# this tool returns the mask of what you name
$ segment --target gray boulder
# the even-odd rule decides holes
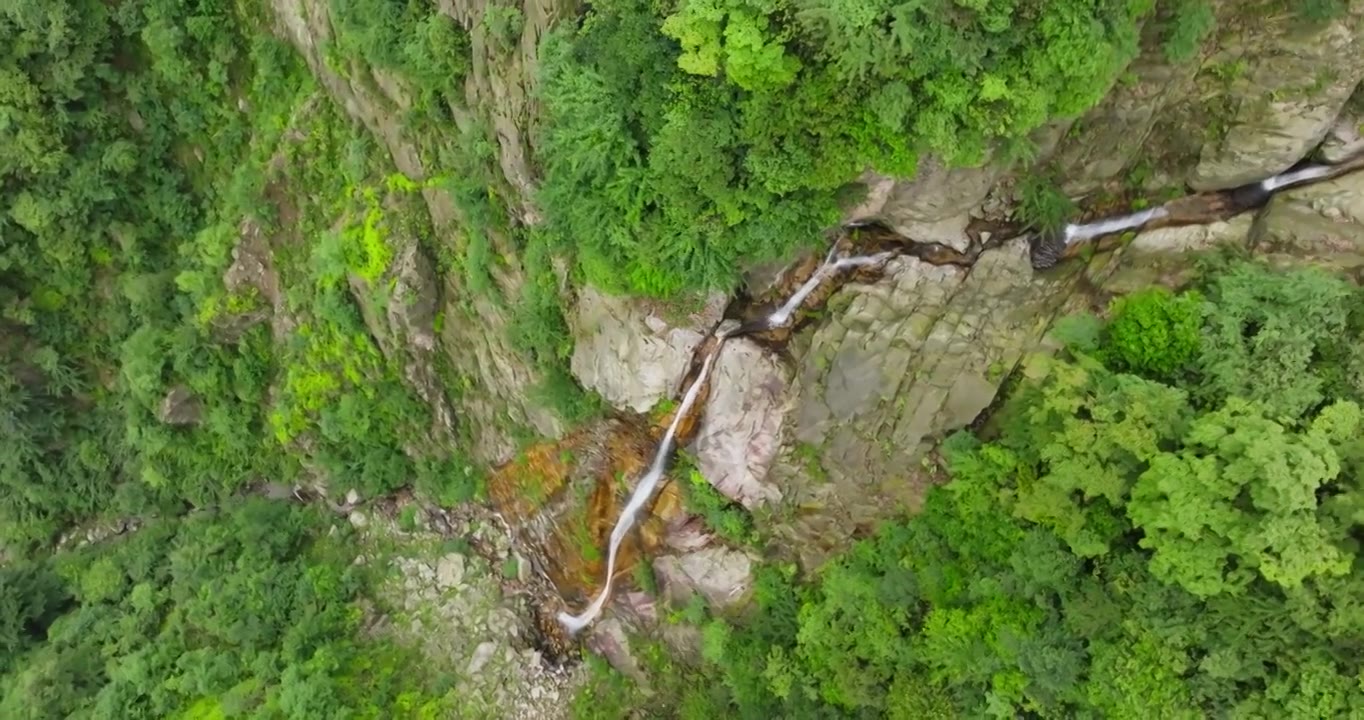
[[[644,301],[608,294],[586,285],[580,291],[570,322],[575,340],[574,350],[570,363],[571,371],[584,387],[594,390],[615,407],[644,413],[661,400],[672,395],[690,360],[692,351],[721,316],[726,298],[718,293],[710,296],[700,312],[671,322]]]
[[[1225,62],[1242,62],[1247,69],[1233,84],[1231,99],[1235,107],[1221,141],[1205,145],[1188,182],[1195,191],[1230,188],[1282,172],[1309,154],[1330,132],[1347,101],[1364,76],[1364,64],[1357,62],[1364,45],[1364,3],[1352,2],[1349,14],[1308,30],[1290,23],[1282,26],[1271,24],[1269,37],[1261,44],[1243,49],[1243,58],[1223,58]]]
[[[788,408],[786,393],[789,382],[788,373],[773,355],[751,341],[740,338],[727,342],[716,367],[711,395],[694,444],[698,469],[720,493],[750,509],[780,499],[781,493],[768,479],[768,472],[780,449],[782,428]]]

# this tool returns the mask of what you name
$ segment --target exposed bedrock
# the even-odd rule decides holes
[[[1257,253],[1276,261],[1303,262],[1341,271],[1357,271],[1364,267],[1364,174],[1356,173],[1335,180],[1286,192],[1274,198],[1256,220],[1249,233],[1249,240]]]
[[[692,448],[701,474],[723,495],[751,510],[782,497],[781,489],[769,479],[769,472],[782,443],[785,420],[791,406],[788,392],[790,373],[787,367],[772,353],[750,340],[740,338],[728,341],[718,360],[709,401]]]
[[[1358,62],[1364,43],[1364,2],[1352,1],[1347,13],[1328,23],[1305,27],[1287,17],[1265,17],[1252,34],[1226,40],[1214,62],[1231,63],[1239,71],[1229,83],[1225,133],[1204,145],[1197,164],[1188,180],[1195,190],[1228,188],[1286,170],[1323,141],[1331,130],[1347,101],[1364,76],[1364,66]]]
[[[1023,355],[1040,342],[1050,322],[1071,293],[1073,268],[1039,277],[1031,268],[1025,243],[1018,240],[983,254],[973,267],[934,266],[911,257],[893,260],[885,279],[875,285],[849,285],[831,300],[829,320],[792,344],[798,367],[789,446],[773,475],[784,496],[785,518],[775,529],[808,568],[816,565],[854,532],[892,514],[915,508],[932,476],[925,453],[940,434],[967,425],[992,403],[1000,384]]]
[[[648,301],[608,294],[588,285],[579,289],[570,324],[575,342],[570,368],[583,387],[596,391],[613,406],[638,412],[647,411],[662,399],[674,396],[679,380],[691,361],[694,348],[721,318],[727,298],[722,294],[711,294],[697,312],[673,316]]]

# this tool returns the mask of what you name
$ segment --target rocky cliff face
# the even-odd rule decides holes
[[[337,60],[333,48],[336,36],[329,3],[324,0],[273,0],[277,32],[297,49],[334,102],[371,133],[392,158],[394,168],[419,185],[432,178],[431,160],[444,144],[456,143],[491,126],[507,196],[514,199],[518,221],[531,225],[539,218],[533,203],[534,181],[529,167],[527,135],[534,119],[531,98],[538,41],[552,22],[572,6],[553,2],[530,3],[522,9],[525,19],[518,39],[510,48],[492,38],[482,18],[490,5],[479,2],[441,2],[438,9],[455,20],[470,34],[474,61],[466,82],[466,102],[449,108],[457,122],[455,128],[430,128],[405,122],[413,103],[412,93],[395,74],[354,61]],[[505,261],[494,266],[492,293],[472,292],[449,274],[439,283],[433,274],[419,269],[430,261],[404,249],[404,293],[417,298],[429,317],[439,312],[446,319],[432,349],[443,353],[475,390],[462,395],[452,413],[468,429],[474,441],[473,456],[486,463],[507,459],[514,447],[511,430],[526,426],[543,435],[556,436],[563,430],[554,414],[530,400],[541,377],[524,356],[510,345],[508,299],[516,297],[525,281],[516,255],[505,237],[493,236],[494,252]],[[446,190],[428,186],[421,193],[435,233],[457,247],[468,223]],[[432,397],[426,372],[413,367],[419,394]],[[393,317],[372,323],[377,335],[384,335]]]
[[[816,565],[857,531],[894,512],[913,507],[936,472],[928,452],[942,435],[968,425],[989,406],[1019,359],[1042,345],[1052,318],[1112,293],[1183,278],[1183,253],[1234,242],[1278,258],[1322,262],[1344,269],[1359,267],[1358,203],[1364,188],[1358,175],[1284,194],[1258,214],[1206,226],[1159,230],[1137,237],[1128,247],[1044,276],[1033,272],[1020,241],[985,251],[970,269],[903,259],[876,285],[848,287],[831,301],[827,319],[802,334],[774,370],[718,385],[700,437],[726,436],[734,446],[749,448],[748,462],[703,463],[709,448],[701,441],[695,447],[708,480],[748,507],[769,503],[778,510],[773,528],[808,568]],[[1359,143],[1357,93],[1364,70],[1355,60],[1364,42],[1364,3],[1355,3],[1337,20],[1307,27],[1282,13],[1263,16],[1237,3],[1219,3],[1220,30],[1188,62],[1168,62],[1152,28],[1144,52],[1101,104],[1079,119],[1038,133],[1047,152],[1040,161],[1081,203],[1136,186],[1148,189],[1223,189],[1278,174],[1313,154],[1338,160]],[[1012,203],[1011,178],[1028,171],[991,163],[979,168],[948,169],[929,162],[915,179],[901,180],[872,173],[863,176],[867,197],[845,216],[849,221],[879,221],[914,239],[968,249],[967,227],[977,218],[1000,215]],[[612,320],[580,325],[575,370],[598,363],[593,348],[621,348],[650,333],[623,300]],[[635,396],[635,378],[628,372],[579,376],[607,398]],[[679,357],[636,358],[641,378],[683,362]],[[781,443],[778,462],[768,450],[775,439]]]
[[[1223,0],[1213,3],[1219,28],[1191,58],[1174,63],[1165,55],[1155,23],[1147,28],[1143,53],[1097,107],[1080,117],[1038,131],[1039,160],[1027,167],[1010,167],[1000,158],[977,168],[947,168],[929,158],[914,179],[864,173],[865,197],[845,214],[848,221],[879,222],[914,240],[935,242],[977,258],[967,267],[899,257],[876,284],[849,284],[779,353],[747,339],[726,348],[717,366],[708,407],[689,449],[701,474],[722,493],[757,515],[781,552],[811,569],[881,518],[916,506],[926,485],[941,479],[931,453],[937,440],[981,416],[1025,355],[1047,346],[1047,329],[1057,315],[1154,282],[1178,283],[1187,272],[1186,252],[1237,243],[1282,262],[1317,262],[1357,273],[1364,267],[1364,177],[1357,175],[1283,194],[1257,214],[1209,225],[1151,231],[1120,247],[1043,274],[1033,271],[1024,241],[999,242],[974,225],[1006,218],[1016,201],[1014,183],[1028,173],[1047,172],[1084,205],[1125,193],[1229,188],[1274,175],[1315,154],[1329,163],[1360,150],[1364,124],[1364,0],[1354,0],[1331,22],[1306,25],[1281,12]],[[473,61],[462,101],[451,106],[457,129],[416,128],[403,121],[412,96],[393,75],[328,55],[334,32],[326,0],[273,0],[279,32],[302,53],[332,99],[382,142],[398,171],[419,182],[432,176],[428,158],[456,135],[487,131],[497,147],[498,188],[508,199],[509,220],[524,227],[537,225],[534,88],[540,40],[555,23],[575,15],[576,5],[556,0],[528,0],[518,7],[524,22],[511,32],[494,31],[483,1],[441,0],[437,6],[470,34]],[[533,400],[539,373],[508,341],[508,305],[526,281],[517,249],[507,238],[494,236],[493,294],[473,293],[453,274],[438,280],[414,243],[404,246],[393,271],[388,310],[365,315],[374,334],[410,357],[408,379],[443,417],[472,431],[477,458],[493,465],[511,457],[514,425],[554,439],[564,432],[559,420]],[[688,316],[587,287],[563,293],[574,343],[570,366],[578,381],[627,416],[648,411],[675,392],[696,343],[721,319],[728,297],[708,297]],[[722,604],[731,600],[725,587],[745,589],[750,557],[703,542],[688,545],[683,521],[649,542],[667,553],[653,565],[666,595],[682,603],[696,593]],[[466,217],[442,190],[426,187],[422,196],[436,233],[457,243]],[[437,352],[468,379],[468,388],[443,411],[438,379],[428,370]],[[631,434],[632,458],[594,458],[601,468],[639,467],[645,441]],[[563,527],[539,527],[540,545],[570,546]],[[590,519],[592,532],[603,537],[611,519]],[[439,334],[425,331],[436,314],[446,318]],[[754,274],[749,289],[757,294],[767,285]],[[567,486],[568,467],[549,473]],[[600,642],[618,647],[607,628]],[[570,444],[596,431],[569,435]],[[564,461],[545,453],[542,464]],[[603,449],[575,449],[585,457]]]

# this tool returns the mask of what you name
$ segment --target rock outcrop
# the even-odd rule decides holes
[[[1160,121],[1167,115],[1182,110],[1179,106],[1188,103],[1196,91],[1194,80],[1200,67],[1197,59],[1175,63],[1170,62],[1162,51],[1162,32],[1152,24],[1142,33],[1143,52],[1129,67],[1124,79],[1115,85],[1101,102],[1071,125],[1054,154],[1047,159],[1066,192],[1076,196],[1092,193],[1121,175],[1139,161],[1157,155],[1197,157],[1202,132],[1188,132],[1152,138]]]
[[[440,12],[456,20],[470,35],[473,56],[472,69],[465,83],[466,107],[485,113],[499,147],[498,160],[503,176],[516,194],[519,220],[526,225],[536,225],[542,218],[533,200],[537,184],[531,165],[530,132],[536,121],[534,93],[538,69],[538,56],[541,40],[555,23],[573,14],[579,3],[562,0],[526,0],[510,7],[482,0],[438,0],[436,4]],[[519,19],[519,26],[495,27],[485,20],[491,11],[504,13],[508,21]],[[473,124],[472,112],[453,106],[451,111],[467,126]]]
[[[407,645],[420,648],[432,663],[454,680],[452,700],[460,718],[496,720],[512,717],[530,720],[558,720],[569,717],[567,702],[584,679],[583,668],[557,667],[532,646],[535,633],[520,602],[503,590],[498,570],[477,553],[439,551],[441,536],[428,530],[401,531],[388,519],[377,517],[364,530],[365,542],[380,544],[402,540],[400,553],[391,560],[393,572],[380,589],[380,596],[387,601],[384,613],[371,612],[369,632],[389,636]],[[461,537],[478,535],[466,522],[446,530]]]
[[[932,157],[921,161],[916,177],[905,181],[873,172],[866,173],[860,180],[869,189],[862,203],[845,214],[845,222],[880,222],[910,237],[919,237],[926,230],[944,237],[924,237],[957,247],[959,241],[951,226],[983,201],[1005,170],[999,164],[988,162],[976,168],[948,168]]]
[[[789,373],[774,355],[750,340],[736,339],[727,343],[719,358],[712,393],[693,446],[699,471],[720,493],[750,509],[779,500],[782,492],[768,479],[768,472],[780,449],[785,418],[789,409],[788,395]]]
[[[653,561],[653,568],[660,584],[660,591],[676,606],[685,606],[695,596],[701,596],[710,608],[721,611],[742,607],[749,599],[752,591],[754,558],[742,551],[716,546],[681,556],[666,555]]]
[[[1213,62],[1230,63],[1240,70],[1232,81],[1229,101],[1232,108],[1225,131],[1217,141],[1204,145],[1198,165],[1193,170],[1188,183],[1196,190],[1229,188],[1284,171],[1303,158],[1327,136],[1345,104],[1364,76],[1364,66],[1357,61],[1364,49],[1364,4],[1356,0],[1344,16],[1317,26],[1307,26],[1288,16],[1261,18],[1251,33],[1234,40],[1223,37],[1225,47]]]
[[[1356,173],[1329,182],[1288,191],[1274,198],[1258,217],[1249,232],[1249,240],[1256,252],[1279,262],[1310,263],[1319,266],[1342,271],[1355,271],[1364,267],[1364,174]]]
[[[615,407],[643,413],[676,391],[678,381],[690,362],[695,347],[721,318],[726,298],[719,294],[711,294],[699,312],[671,321],[648,302],[605,293],[589,285],[579,290],[570,322],[575,342],[571,363],[572,372],[584,387],[594,390]]]
[[[915,509],[933,472],[922,464],[934,441],[945,432],[969,425],[994,399],[999,386],[1024,354],[1035,347],[1072,290],[1068,271],[1038,278],[1030,267],[1025,243],[1016,242],[982,254],[974,267],[934,266],[912,257],[893,260],[884,280],[873,285],[849,285],[830,301],[830,320],[798,341],[797,407],[789,429],[794,442],[775,471],[790,518],[778,528],[807,567],[814,567],[860,529],[868,529],[884,516]]]
[[[176,426],[188,426],[200,424],[204,410],[201,401],[188,387],[182,384],[178,384],[170,389],[165,396],[158,410],[158,419],[164,423]]]
[[[1237,216],[1228,221],[1201,225],[1162,228],[1138,234],[1121,252],[1106,256],[1086,270],[1091,284],[1101,286],[1109,293],[1124,294],[1155,284],[1177,287],[1191,279],[1196,268],[1189,262],[1191,254],[1210,250],[1219,246],[1246,246],[1254,218],[1251,214]]]

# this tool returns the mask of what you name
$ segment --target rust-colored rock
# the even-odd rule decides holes
[[[605,583],[606,546],[622,509],[656,452],[656,433],[641,420],[610,418],[577,430],[559,441],[537,444],[497,470],[489,480],[489,492],[495,507],[514,530],[532,564],[553,586],[559,598],[547,600],[558,609],[589,603]],[[669,528],[686,521],[680,490],[666,478],[646,508],[646,514],[620,547],[613,583],[628,583],[640,559],[663,548]],[[562,633],[562,628],[543,622],[540,631],[553,635]],[[690,413],[683,423],[690,430],[698,423],[699,413]]]

